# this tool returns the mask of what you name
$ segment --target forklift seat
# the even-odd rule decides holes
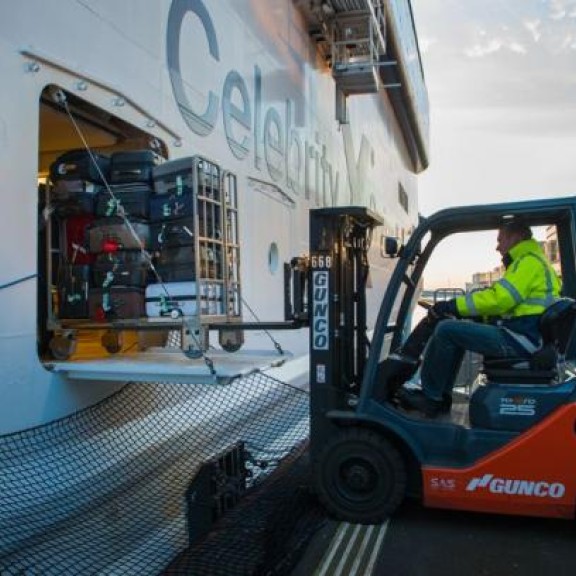
[[[528,384],[554,384],[559,380],[558,364],[563,361],[576,327],[576,301],[569,298],[562,298],[547,308],[540,318],[539,328],[542,338],[542,346],[528,359],[520,357],[500,358],[484,358],[484,365],[483,372],[489,382]]]

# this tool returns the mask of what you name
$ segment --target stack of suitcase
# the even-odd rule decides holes
[[[199,236],[216,236],[215,226],[220,229],[221,209],[220,169],[209,161],[190,158],[182,158],[154,168],[154,187],[155,193],[151,200],[152,244],[158,255],[156,267],[163,284],[150,284],[146,290],[146,311],[148,316],[185,315],[193,315],[197,313],[198,294],[196,272],[196,263],[195,220],[198,215]],[[195,202],[194,186],[199,194],[210,188],[213,197],[211,219],[204,210],[205,202]],[[222,290],[214,290],[214,300],[222,301]],[[207,182],[203,177],[206,170],[210,170],[211,181]],[[212,230],[204,230],[208,219],[212,220]],[[207,271],[201,267],[201,276],[206,277]],[[200,294],[201,298],[205,299],[207,294]],[[218,310],[212,313],[222,313]]]
[[[152,186],[152,167],[158,163],[158,158],[152,151],[118,152],[109,157],[81,150],[73,150],[59,157],[51,166],[50,175],[53,184],[51,198],[61,237],[63,262],[58,274],[59,318],[104,320],[111,319],[138,318],[145,314],[144,289],[148,280],[149,260],[141,248],[150,249],[149,209]],[[104,182],[110,182],[110,190],[105,186]]]
[[[61,244],[62,264],[58,271],[57,280],[59,311],[59,318],[86,319],[89,315],[88,303],[91,265],[94,260],[94,255],[90,253],[88,243],[88,230],[94,219],[95,206],[98,197],[105,189],[104,182],[109,176],[110,161],[109,157],[95,153],[91,156],[84,150],[71,150],[58,158],[50,167],[50,178],[53,185],[50,192],[50,201],[57,224],[57,230]]]
[[[90,252],[96,255],[92,268],[92,283],[89,295],[89,317],[95,320],[135,319],[145,316],[145,288],[149,281],[151,240],[149,219],[150,211],[150,198],[153,192],[152,183],[152,168],[158,164],[158,156],[150,150],[119,152],[112,154],[110,161],[110,189],[99,195],[95,205],[96,219],[89,228],[88,239]]]
[[[202,301],[202,313],[223,314],[222,252],[223,202],[219,166],[202,159],[189,157],[159,165],[157,155],[148,150],[113,153],[110,157],[81,150],[73,150],[61,156],[51,166],[52,193],[51,198],[61,240],[63,261],[58,272],[59,318],[104,321],[164,316],[191,315],[198,313],[198,301]],[[150,254],[154,255],[157,276],[150,275]],[[202,281],[198,288],[196,273],[198,259]],[[197,224],[200,242],[196,242],[195,229]]]

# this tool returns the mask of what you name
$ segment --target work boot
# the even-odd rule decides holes
[[[378,380],[379,385],[375,389],[377,399],[390,399],[394,396],[404,383],[416,373],[419,363],[418,359],[413,358],[396,354],[391,354],[379,365]],[[384,388],[383,382],[387,383]],[[386,395],[386,398],[381,397]]]
[[[452,403],[452,397],[448,394],[443,394],[443,400],[435,400],[427,397],[421,389],[410,389],[402,388],[398,393],[397,397],[402,407],[407,410],[415,410],[420,412],[429,418],[434,418],[441,414],[450,412]]]

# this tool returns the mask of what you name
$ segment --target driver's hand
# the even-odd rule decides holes
[[[435,302],[431,308],[429,309],[428,314],[431,318],[436,319],[451,317],[459,318],[460,316],[458,312],[455,299],[449,300],[442,300]]]

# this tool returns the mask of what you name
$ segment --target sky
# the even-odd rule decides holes
[[[440,209],[452,206],[572,195],[576,194],[576,0],[411,0],[429,95],[431,114],[430,167],[419,176],[419,201],[421,213],[426,216]],[[425,277],[426,287],[461,285],[470,280],[472,272],[491,269],[499,264],[494,232],[465,242],[462,238],[443,247],[443,251],[431,264],[431,269]]]

